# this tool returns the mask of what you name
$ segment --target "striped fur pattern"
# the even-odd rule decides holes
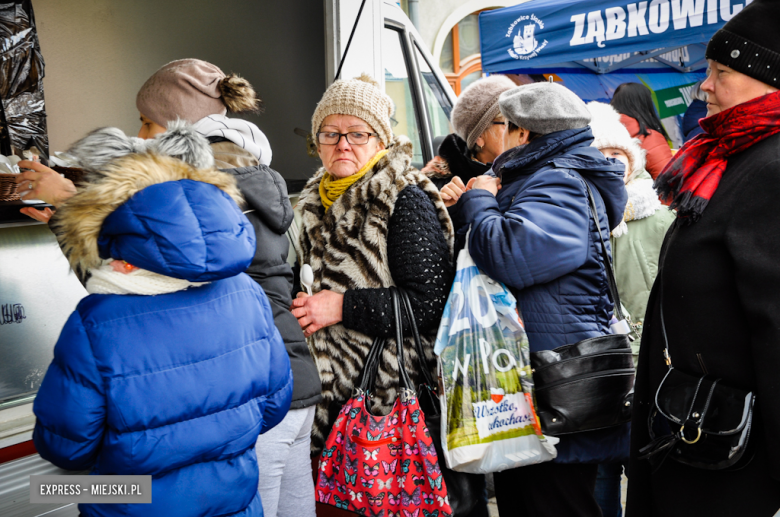
[[[441,228],[447,237],[451,254],[453,245],[453,226],[438,191],[430,180],[411,166],[412,146],[407,137],[396,136],[390,146],[388,154],[370,171],[344,194],[325,212],[319,196],[318,187],[325,170],[320,169],[302,191],[299,204],[302,214],[301,248],[302,262],[311,265],[314,273],[313,292],[327,289],[340,293],[353,289],[386,288],[395,285],[388,265],[387,252],[387,236],[389,223],[398,194],[409,185],[416,185],[426,192],[436,207]],[[341,323],[322,329],[309,338],[310,349],[317,363],[322,383],[323,401],[318,405],[312,435],[312,450],[316,452],[322,448],[329,431],[329,407],[347,400],[358,382],[373,337],[345,328]],[[377,379],[373,408],[376,413],[388,412],[396,398],[399,379],[394,340],[388,340]],[[415,380],[419,371],[417,355],[409,341],[405,344],[406,368]],[[422,336],[430,369],[436,368],[433,350],[434,336]]]

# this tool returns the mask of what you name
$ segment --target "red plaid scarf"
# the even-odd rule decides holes
[[[671,200],[671,208],[676,209],[681,220],[692,223],[697,221],[717,188],[731,156],[740,153],[753,145],[766,138],[780,132],[780,90],[743,103],[701,120],[700,124],[705,132],[686,143],[668,164],[657,178],[654,185],[662,200]]]

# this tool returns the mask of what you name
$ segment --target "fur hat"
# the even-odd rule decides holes
[[[312,117],[312,137],[316,139],[316,134],[320,129],[323,121],[327,116],[337,114],[355,116],[365,121],[379,136],[380,141],[387,147],[393,138],[393,133],[390,119],[395,109],[392,99],[380,89],[378,83],[366,73],[354,79],[336,81],[328,88],[319,102]]]
[[[777,28],[780,21],[780,7],[776,0],[754,0],[726,23],[711,39],[706,50],[706,57],[771,86],[780,88],[780,41],[777,37]]]
[[[507,119],[517,126],[538,134],[544,135],[555,132],[586,127],[591,119],[590,114],[584,102],[570,90],[557,83],[550,83],[545,81],[519,86],[500,94],[499,106],[502,113]]]
[[[109,163],[126,155],[150,152],[161,155],[177,158],[197,168],[212,168],[214,164],[213,153],[208,141],[183,120],[177,120],[168,124],[168,130],[152,139],[145,140],[135,137],[129,137],[119,129],[110,127],[95,130],[71,146],[67,153],[74,157],[80,167],[88,172],[99,172]]]
[[[180,118],[193,124],[209,115],[224,115],[229,111],[235,113],[259,110],[260,103],[253,88],[248,81],[234,74],[225,75],[220,68],[210,63],[196,59],[182,59],[167,64],[162,67],[146,81],[137,94],[136,103],[139,112],[161,126],[167,126],[167,124]]]
[[[620,120],[620,115],[611,105],[594,101],[587,104],[587,108],[591,115],[590,125],[594,138],[593,146],[599,149],[614,148],[624,151],[630,161],[627,173],[623,179],[626,184],[644,171],[645,165],[644,151],[641,147],[638,140],[632,138],[627,130]]]
[[[452,109],[451,120],[455,132],[466,142],[469,149],[473,148],[477,140],[489,127],[490,123],[499,113],[498,99],[502,93],[517,86],[512,80],[503,75],[493,75],[476,81],[463,90]]]

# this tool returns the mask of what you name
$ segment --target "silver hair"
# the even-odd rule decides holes
[[[701,86],[706,79],[702,79],[693,85],[691,92],[691,98],[694,100],[699,100],[707,103],[707,93],[701,90]]]

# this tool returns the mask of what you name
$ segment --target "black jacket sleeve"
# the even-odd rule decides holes
[[[387,242],[388,265],[396,286],[405,289],[409,296],[419,330],[423,334],[430,334],[438,328],[454,274],[454,270],[446,238],[441,228],[434,205],[422,189],[413,185],[405,188],[399,195],[389,224]],[[394,337],[395,327],[389,288],[348,290],[344,296],[342,324],[347,328],[375,337]],[[404,331],[409,332],[408,320],[404,319]]]

